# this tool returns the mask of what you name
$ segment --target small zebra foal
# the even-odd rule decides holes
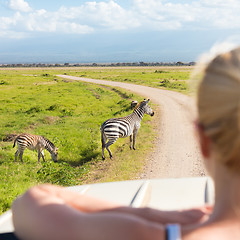
[[[130,136],[130,150],[132,147],[135,151],[135,141],[137,133],[141,125],[141,121],[145,113],[151,116],[155,115],[153,111],[148,104],[150,100],[150,99],[141,102],[136,106],[132,114],[129,115],[124,117],[118,118],[114,118],[106,120],[101,126],[101,131],[102,153],[102,157],[103,161],[105,159],[104,154],[104,149],[106,148],[110,156],[110,158],[112,158],[112,154],[109,148],[109,146],[113,144],[119,138],[124,138]],[[106,144],[106,142],[108,138],[108,142]],[[131,147],[131,145],[132,141],[133,143]]]
[[[13,147],[14,149],[16,142],[18,147],[18,148],[15,154],[15,163],[17,160],[18,154],[19,156],[22,162],[23,162],[22,156],[25,149],[26,148],[31,149],[29,150],[34,150],[38,151],[38,162],[40,162],[40,160],[41,156],[44,162],[45,162],[43,149],[44,150],[45,148],[50,153],[52,158],[54,162],[57,162],[57,154],[58,148],[56,148],[54,144],[46,138],[42,136],[27,134],[21,134],[17,136],[14,141]]]

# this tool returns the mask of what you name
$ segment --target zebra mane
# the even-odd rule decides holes
[[[134,110],[136,110],[138,107],[139,109],[139,107],[143,102],[147,102],[144,100],[140,102],[135,106]]]
[[[55,146],[50,140],[43,136],[41,136],[45,141],[49,143],[50,146],[54,149],[55,149]]]

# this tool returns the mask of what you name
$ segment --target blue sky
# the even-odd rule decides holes
[[[153,62],[195,61],[200,54],[207,51],[220,42],[232,42],[236,44],[240,44],[240,0],[196,0],[192,1],[166,0],[101,0],[97,1],[69,0],[0,0],[0,63],[20,63],[43,62],[51,63],[78,62],[136,62],[140,61]]]

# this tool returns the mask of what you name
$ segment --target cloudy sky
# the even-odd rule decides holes
[[[195,61],[201,53],[207,51],[216,44],[225,41],[232,41],[240,44],[240,0],[234,0],[159,0],[97,0],[93,1],[73,0],[0,0],[0,63],[60,62],[128,62],[141,61],[154,62]]]

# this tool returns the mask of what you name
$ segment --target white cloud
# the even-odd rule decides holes
[[[132,4],[128,8],[124,8],[114,0],[103,0],[99,2],[93,1],[88,1],[74,7],[62,7],[52,12],[42,9],[31,9],[27,1],[21,0],[9,0],[9,7],[17,12],[11,17],[0,17],[0,31],[19,32],[31,33],[36,32],[43,32],[85,34],[91,33],[95,31],[108,30],[128,30],[136,28],[142,31],[147,30],[160,30],[193,29],[239,29],[240,15],[240,0],[230,0],[226,2],[225,0],[197,0],[184,3],[179,2],[175,3],[170,0],[132,0]]]
[[[166,1],[160,0],[133,0],[134,4],[135,11],[138,12],[142,19],[144,19],[147,24],[154,26],[159,26],[159,30],[160,29],[165,26],[169,28],[173,29],[175,24],[175,29],[183,28],[187,28],[189,29],[193,28],[206,29],[216,28],[223,29],[227,29],[240,28],[239,21],[240,23],[240,17],[239,13],[240,9],[240,1],[236,0],[231,0],[227,1],[223,0],[217,0],[209,1],[207,0],[189,1],[189,3],[172,3],[171,0]],[[141,24],[144,24],[143,20]]]
[[[9,3],[9,7],[13,10],[19,11],[22,12],[28,12],[32,11],[31,7],[29,5],[26,1],[22,0],[10,0]]]
[[[3,19],[2,24],[0,22],[0,29],[8,29],[14,31],[14,29],[20,29],[27,32],[46,32],[74,34],[86,34],[94,32],[97,29],[110,29],[115,30],[128,29],[132,27],[136,27],[140,25],[137,19],[133,16],[132,12],[124,9],[114,1],[111,0],[107,2],[87,2],[83,4],[78,7],[74,7],[70,8],[62,7],[54,12],[49,12],[43,9],[37,10],[32,10],[31,12],[23,14],[19,12],[11,18]],[[17,22],[16,20],[16,16],[17,14]]]
[[[109,2],[87,2],[79,7],[69,8],[64,7],[60,8],[57,14],[62,17],[67,19],[71,19],[77,22],[84,22],[89,24],[95,27],[114,29],[118,30],[121,29],[126,29],[140,26],[140,24],[134,13],[130,10],[127,10],[123,8],[114,1],[110,0]]]
[[[195,21],[195,16],[193,13],[194,9],[191,5],[187,4],[174,4],[169,1],[146,0],[134,0],[134,9],[138,14],[140,19],[143,26],[150,26],[158,30],[163,30],[170,29],[168,30],[178,29],[182,28],[186,23],[190,23]]]
[[[22,15],[18,12],[16,13],[11,17],[0,17],[0,31],[10,31],[11,33],[11,29],[15,27],[20,20],[21,16]]]
[[[36,11],[28,15],[27,20],[28,21],[24,21],[25,23],[26,29],[30,31],[43,32],[53,32],[66,33],[85,34],[93,32],[93,28],[84,24],[77,23],[72,21],[68,21],[65,17],[60,15],[57,13],[50,13],[43,9]]]

